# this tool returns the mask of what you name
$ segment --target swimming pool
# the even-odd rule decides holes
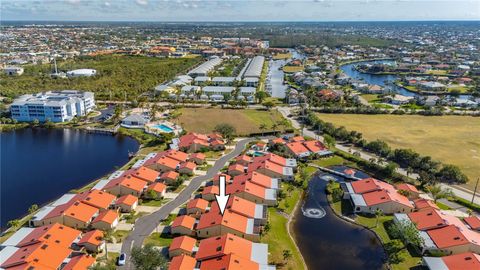
[[[163,124],[158,124],[151,127],[156,128],[162,130],[163,132],[170,133],[174,131],[173,129]]]

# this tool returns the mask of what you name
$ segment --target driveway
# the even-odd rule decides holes
[[[473,192],[462,187],[451,185],[443,184],[442,182],[441,186],[445,188],[450,188],[455,195],[466,200],[471,201],[473,194]],[[373,159],[378,160],[377,156],[363,151],[359,149],[345,146],[340,144],[336,144],[335,147],[340,150],[346,152],[358,152],[361,158],[368,161]],[[301,126],[300,123],[296,119],[287,117],[287,115],[291,114],[291,107],[277,107],[278,111],[286,118],[291,122],[293,127],[300,130]],[[308,129],[304,128],[302,133],[306,136],[313,138],[317,138],[323,142],[323,137]],[[397,168],[396,172],[402,175],[407,176],[407,170],[401,168]],[[474,201],[476,204],[480,204],[480,196],[476,196]],[[419,176],[416,174],[409,174],[408,176],[415,179]],[[375,162],[380,165],[386,166],[388,164],[385,162]]]
[[[130,258],[131,252],[131,248],[134,246],[140,247],[143,243],[144,239],[152,233],[159,224],[161,220],[165,218],[174,210],[188,201],[196,190],[201,186],[204,181],[211,179],[226,165],[228,161],[240,154],[245,148],[247,144],[256,139],[252,138],[239,140],[236,144],[234,150],[233,150],[216,161],[214,165],[209,169],[205,175],[199,176],[192,179],[190,183],[176,198],[164,205],[158,210],[147,216],[143,216],[136,221],[134,229],[123,242],[122,248],[122,252],[127,254],[127,258]],[[116,269],[135,269],[129,260],[126,265]]]

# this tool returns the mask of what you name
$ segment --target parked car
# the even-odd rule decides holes
[[[126,257],[127,257],[125,253],[121,253],[117,260],[117,265],[120,266],[124,266],[126,263]]]

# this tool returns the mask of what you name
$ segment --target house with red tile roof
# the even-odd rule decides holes
[[[193,162],[188,161],[186,162],[181,163],[178,169],[178,172],[182,174],[193,175],[196,168],[196,164]]]
[[[423,257],[422,264],[430,270],[467,270],[465,269],[474,270],[480,270],[480,255],[471,252],[463,253],[441,257]]]
[[[172,258],[177,256],[184,255],[192,256],[193,253],[196,247],[197,240],[191,237],[187,236],[178,236],[180,237],[175,237],[172,241],[169,247],[169,257]]]
[[[470,229],[477,231],[480,231],[480,218],[477,216],[471,216],[463,219],[466,224],[470,227]]]
[[[180,174],[174,171],[169,171],[162,173],[160,176],[160,178],[165,184],[170,185],[174,184],[178,179],[179,175]]]
[[[116,196],[131,195],[139,197],[142,195],[147,186],[147,182],[143,181],[138,178],[129,175],[125,176],[120,176],[119,178],[113,179],[104,187],[104,190]]]
[[[266,206],[262,204],[258,204],[242,198],[237,196],[234,194],[230,196],[230,197],[227,203],[226,209],[243,216],[254,219],[256,225],[265,225],[268,217],[268,210]],[[212,201],[210,208],[210,212],[220,213],[220,210],[216,201]]]
[[[187,214],[193,216],[197,218],[202,214],[206,212],[209,208],[209,203],[208,201],[201,198],[197,198],[189,201],[186,206]]]
[[[297,136],[292,137],[288,140],[291,142],[304,142],[305,140],[306,139],[302,136],[297,135]]]
[[[263,156],[255,157],[252,162],[264,161],[266,160],[284,167],[290,167],[295,170],[296,166],[297,168],[297,163],[296,159],[289,158],[285,158],[279,155],[273,154],[274,153],[269,153]]]
[[[265,188],[254,183],[250,181],[245,180],[241,180],[228,184],[226,187],[226,194],[234,194],[237,196],[258,204],[263,204],[271,206],[275,205],[277,203],[276,196],[276,190],[272,189]]]
[[[239,182],[246,180],[251,182],[262,187],[272,189],[278,189],[280,188],[279,179],[270,177],[261,173],[256,171],[252,171],[252,172],[245,173],[234,177],[232,182],[241,181]]]
[[[236,163],[234,163],[228,167],[228,175],[232,176],[232,177],[245,173],[246,167],[243,165]]]
[[[180,151],[172,149],[158,153],[159,157],[160,156],[168,157],[176,160],[180,162],[184,162],[188,160],[189,156],[187,153]]]
[[[115,204],[120,210],[122,212],[131,212],[135,210],[138,205],[138,197],[128,194],[118,198]]]
[[[253,158],[247,155],[240,155],[235,158],[235,163],[245,166],[248,166],[249,163],[253,162]]]
[[[158,178],[160,174],[158,171],[149,168],[144,166],[139,167],[131,169],[124,172],[123,175],[124,176],[130,175],[131,176],[139,179],[149,183],[155,182]]]
[[[155,197],[149,199],[157,199],[162,198],[164,197],[166,193],[167,187],[165,184],[157,182],[154,182],[147,187],[147,194],[146,196],[150,197],[151,195],[149,194],[153,191],[155,195]]]
[[[58,223],[54,223],[54,224],[42,226],[37,228],[23,227],[18,230],[13,234],[5,241],[0,246],[6,247],[8,246],[20,248],[39,243],[54,242],[58,244],[62,245],[66,247],[70,247],[79,241],[81,237],[81,231],[74,229],[64,225]]]
[[[249,240],[254,241],[259,241],[259,228],[254,224],[254,220],[235,213],[229,210],[225,210],[223,217],[219,212],[209,212],[202,215],[201,216],[197,225],[196,230],[197,236],[201,238],[205,238],[222,235],[227,233],[231,233]]]
[[[306,149],[310,151],[310,152],[319,156],[326,156],[331,155],[334,153],[332,151],[328,150],[328,148],[321,142],[317,140],[309,140],[311,141],[306,141],[302,142]]]
[[[75,196],[73,200],[77,200],[89,205],[97,208],[101,210],[106,210],[112,207],[113,206],[116,199],[116,196],[113,195],[106,192],[95,189],[93,189],[88,191],[82,192]]]
[[[115,229],[118,224],[119,220],[119,216],[117,211],[112,210],[108,210],[106,211],[100,212],[98,216],[93,220],[91,224],[92,228],[105,231]]]
[[[256,161],[248,165],[248,172],[251,172],[256,171],[273,178],[278,178],[289,181],[294,179],[294,173],[292,168],[290,167],[285,167],[272,162],[268,160],[263,160],[265,161]]]
[[[196,222],[195,218],[187,215],[183,215],[181,216],[177,216],[174,220],[171,226],[171,233],[175,235],[195,235],[194,227],[195,227]]]
[[[198,165],[204,164],[206,161],[206,155],[202,153],[191,153],[188,160],[193,162],[197,164]]]
[[[169,265],[169,270],[194,270],[197,263],[197,261],[193,257],[186,255],[182,255],[178,256],[174,256],[172,260]]]
[[[225,149],[225,143],[221,135],[217,134],[212,134],[208,135],[195,133],[189,133],[179,138],[179,142],[178,146],[180,150],[185,151],[190,153],[197,152],[204,150],[204,149],[209,150],[221,150]]]
[[[80,254],[82,255],[77,255],[72,257],[69,261],[62,269],[63,270],[82,270],[89,269],[95,262],[95,258],[89,255],[85,254]]]
[[[224,173],[220,173],[216,175],[215,175],[212,180],[213,184],[213,185],[217,185],[218,187],[220,176],[224,176],[225,177],[226,183],[231,183],[232,181],[232,177],[229,175]]]
[[[433,201],[425,199],[421,198],[423,199],[418,199],[413,201],[413,202],[415,206],[415,210],[418,211],[430,210],[435,209],[439,210],[439,208]]]
[[[63,214],[63,224],[70,227],[77,229],[84,229],[88,227],[93,220],[98,214],[99,212],[98,208],[93,207],[89,205],[79,202],[75,202],[68,207]]]
[[[176,159],[166,156],[160,156],[156,161],[156,162],[149,166],[151,168],[157,171],[162,172],[174,171],[178,169],[180,165],[181,161],[179,161]]]
[[[219,184],[215,185],[216,184],[212,185],[204,187],[204,188],[201,195],[203,199],[208,200],[206,201],[211,201],[215,200],[215,194],[219,195],[219,189],[218,185]]]
[[[256,243],[232,234],[228,233],[223,235],[209,238],[201,240],[196,255],[196,259],[201,262],[222,257],[229,254],[234,254],[239,257],[255,262],[264,267],[266,267],[261,269],[273,269],[268,266],[268,244]]]
[[[234,254],[230,254],[220,257],[203,261],[200,266],[200,270],[241,270],[245,269],[252,270],[260,270],[259,264],[247,259],[242,258]]]
[[[407,193],[408,195],[407,197],[412,200],[414,199],[418,199],[420,193],[416,187],[410,184],[406,183],[396,184],[396,189]]]
[[[397,192],[394,186],[382,181],[371,178],[367,178],[359,181],[342,183],[342,187],[347,192],[344,192],[344,198],[350,199],[355,212],[370,213],[375,213],[375,211],[380,210],[385,214],[402,213],[409,213],[414,211],[414,204],[406,197]]]
[[[78,243],[79,246],[84,247],[87,251],[96,253],[100,252],[104,249],[105,245],[105,243],[103,239],[104,235],[102,231],[98,230],[94,230],[86,232]]]
[[[311,152],[304,146],[303,142],[289,142],[291,143],[286,143],[286,148],[288,151],[288,153],[294,157],[299,158],[306,158],[310,156],[311,154]]]

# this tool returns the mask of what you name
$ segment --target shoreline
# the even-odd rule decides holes
[[[286,225],[287,227],[287,231],[289,235],[289,237],[293,240],[295,247],[300,255],[305,270],[308,270],[308,267],[301,251],[298,246],[297,241],[295,237],[295,234],[291,232],[291,228],[293,219],[295,215],[298,210],[298,207],[303,199],[303,194],[304,196],[305,191],[302,191],[300,198],[297,202],[292,212],[292,214],[290,214]]]
[[[43,207],[52,203],[60,198],[66,194],[73,193],[77,193],[77,194],[81,192],[85,189],[89,188],[106,176],[112,173],[107,171],[107,173],[96,179],[90,181],[86,184],[76,188],[70,190],[64,193],[58,197],[54,199],[41,204],[37,204],[38,206],[38,210],[32,213],[28,213],[15,219],[21,221],[21,225],[17,227],[12,231],[13,227],[8,227],[4,230],[0,232],[0,238],[11,232],[15,232],[16,231],[24,226],[32,216],[36,214]],[[49,127],[36,126],[38,127],[28,125],[23,127],[17,128],[19,129],[30,128],[58,129],[72,129],[83,130],[86,132],[85,128],[67,127],[61,127],[57,126]],[[127,136],[131,138],[137,142],[139,147],[135,153],[136,154],[140,152],[145,146],[136,138],[132,136],[121,134],[123,136]],[[127,162],[121,165],[119,169],[124,167],[130,163],[133,158],[129,158]],[[119,170],[114,167],[112,168],[113,172]],[[6,132],[17,130],[17,129],[13,129]],[[0,131],[0,133],[4,132],[4,131]],[[116,134],[112,136],[119,135]],[[6,240],[5,238],[1,240]]]

